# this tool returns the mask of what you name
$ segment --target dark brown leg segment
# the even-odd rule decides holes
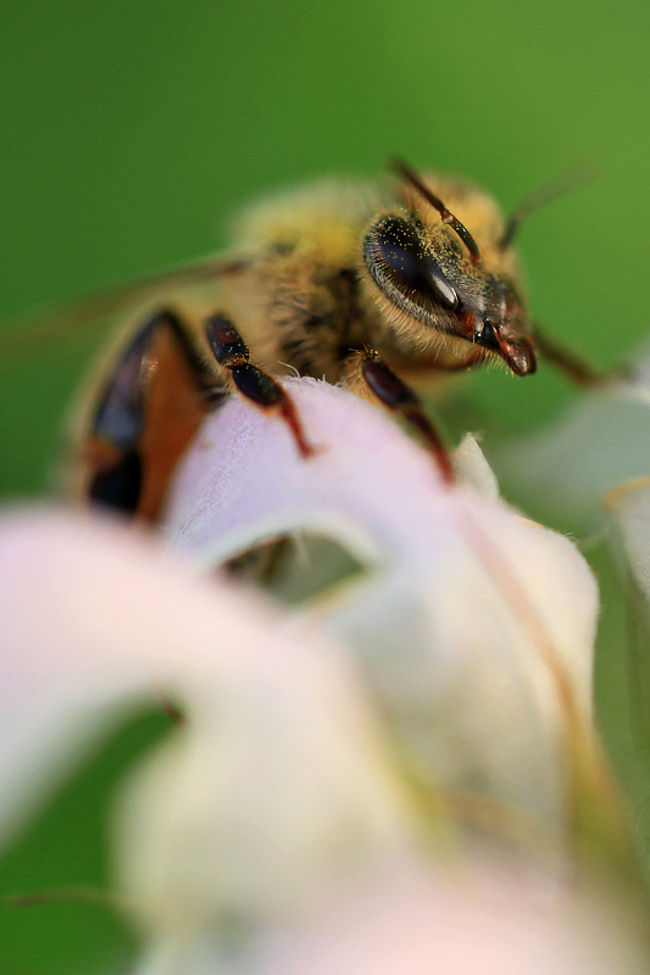
[[[314,449],[307,440],[293,401],[280,384],[271,376],[251,363],[249,351],[239,333],[231,321],[223,315],[216,314],[207,319],[205,323],[206,337],[218,363],[229,371],[235,388],[248,400],[267,411],[273,410],[277,412],[288,426],[301,456],[307,458],[314,454]]]
[[[424,412],[418,396],[397,376],[393,373],[383,361],[379,353],[375,351],[367,351],[360,355],[357,366],[365,383],[384,406],[394,412],[417,431],[433,454],[444,481],[450,484],[455,479],[450,456],[439,434]]]
[[[85,491],[89,500],[125,514],[153,520],[163,499],[170,473],[208,410],[214,387],[214,376],[203,363],[193,345],[187,328],[174,312],[162,309],[145,321],[118,358],[91,419],[89,435],[83,449],[83,456],[88,473]]]

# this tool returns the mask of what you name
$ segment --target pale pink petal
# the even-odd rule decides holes
[[[177,549],[190,553],[200,564],[211,565],[255,539],[301,526],[332,535],[367,559],[401,556],[406,538],[411,539],[436,505],[444,502],[445,495],[434,460],[380,411],[341,389],[313,380],[286,380],[286,385],[297,405],[309,440],[320,452],[306,462],[299,456],[286,426],[274,415],[268,416],[236,397],[207,419],[180,467],[163,524]]]
[[[587,565],[568,540],[525,519],[494,498],[494,484],[476,442],[464,444],[459,467],[472,487],[444,487],[432,458],[381,412],[341,389],[312,381],[287,381],[310,440],[323,450],[307,462],[298,455],[286,426],[276,417],[266,415],[234,399],[207,420],[179,472],[165,521],[170,543],[208,568],[279,532],[315,531],[333,537],[366,565],[367,573],[308,611],[314,626],[325,626],[346,642],[355,658],[362,661],[372,684],[439,784],[484,791],[527,806],[556,826],[563,821],[562,715],[554,668],[564,671],[580,708],[588,714],[598,593]]]
[[[27,509],[4,514],[0,519],[0,821],[4,835],[23,813],[26,805],[91,744],[101,730],[144,699],[154,703],[162,691],[186,710],[189,726],[178,730],[174,747],[196,771],[193,789],[181,796],[172,776],[160,794],[151,790],[150,821],[140,808],[138,825],[126,823],[124,843],[142,827],[141,858],[165,828],[184,830],[179,813],[172,825],[165,817],[176,800],[188,822],[206,842],[204,865],[213,878],[220,870],[212,858],[220,808],[240,809],[252,831],[239,837],[245,851],[268,840],[269,849],[293,848],[292,828],[297,810],[284,803],[279,781],[304,813],[316,811],[305,803],[316,783],[322,782],[317,818],[305,821],[302,842],[294,846],[317,885],[319,855],[327,861],[332,851],[320,842],[322,832],[337,835],[338,822],[353,824],[350,849],[358,836],[365,851],[401,836],[401,801],[383,761],[372,716],[354,679],[331,641],[284,632],[281,618],[256,599],[214,579],[201,579],[178,559],[162,553],[159,546],[116,524],[55,511]],[[185,870],[182,841],[171,838],[161,851],[155,868],[169,876],[169,884],[143,897],[144,913],[168,910],[166,897],[176,899]],[[202,794],[199,781],[216,776],[217,755],[232,771],[210,781],[215,790]],[[279,801],[274,820],[257,815],[262,806]],[[140,895],[150,879],[143,873],[133,880],[134,895]],[[257,780],[253,758],[257,752],[265,774]],[[254,800],[254,818],[245,802]],[[253,836],[255,822],[263,836]],[[197,751],[204,763],[196,768]],[[190,774],[179,766],[178,777]]]
[[[620,483],[650,473],[650,369],[647,360],[636,376],[628,382],[618,382],[581,394],[572,407],[547,427],[531,434],[499,456],[499,467],[510,485],[533,507],[537,517],[562,525],[567,530],[583,533],[593,530],[596,519],[602,514],[601,504],[605,494]]]
[[[292,923],[277,924],[240,943],[235,949],[224,950],[223,942],[208,933],[188,945],[167,938],[152,945],[137,975],[243,975],[396,975],[615,975],[644,975],[648,961],[639,942],[640,921],[620,897],[617,901],[593,886],[589,891],[552,874],[532,861],[515,863],[477,855],[475,851],[462,858],[432,865],[396,862],[389,873],[376,873],[371,882],[342,884],[337,900],[316,910],[308,909],[296,914]]]
[[[575,888],[571,889],[529,866],[467,861],[450,868],[440,867],[435,871],[392,875],[374,887],[337,905],[328,917],[271,941],[254,975],[357,975],[362,972],[383,975],[534,975],[639,975],[646,970],[644,958],[622,916],[612,903],[601,903]]]

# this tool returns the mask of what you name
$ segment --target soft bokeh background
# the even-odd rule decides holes
[[[1,129],[4,135],[1,209],[3,216],[0,317],[9,319],[37,305],[67,298],[223,247],[225,216],[250,197],[324,173],[378,173],[390,154],[400,153],[417,165],[465,173],[492,191],[507,208],[568,164],[596,165],[601,177],[533,217],[520,233],[534,313],[550,330],[603,366],[621,360],[638,346],[647,330],[644,288],[649,260],[647,49],[650,8],[639,0],[617,3],[550,0],[542,6],[517,2],[445,4],[408,0],[403,4],[331,0],[327,4],[247,3],[76,2],[43,0],[37,4],[4,4],[0,30]],[[10,348],[16,322],[6,325],[9,344],[0,355],[0,493],[7,495],[42,492],[67,401],[100,337],[94,328],[34,343],[19,354]],[[111,745],[101,763],[60,800],[47,826],[35,827],[5,865],[3,890],[104,881],[100,802],[122,757],[158,727],[154,718]],[[11,975],[103,970],[104,960],[126,951],[123,935],[100,909],[35,907],[20,916],[0,908],[1,944],[11,946],[1,969]],[[573,394],[564,381],[545,370],[533,378],[518,382],[494,371],[467,381],[462,421],[523,429],[556,410]],[[605,633],[611,662],[615,628],[616,608],[605,608]],[[453,408],[441,407],[447,427],[454,427]],[[611,684],[614,672],[606,662],[601,683]]]

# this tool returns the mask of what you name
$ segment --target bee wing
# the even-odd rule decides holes
[[[1,363],[9,364],[15,355],[28,351],[43,342],[48,342],[81,328],[87,328],[106,319],[136,303],[141,304],[158,296],[163,288],[207,284],[213,279],[228,275],[236,275],[244,272],[253,263],[251,258],[230,258],[222,256],[198,260],[138,278],[123,285],[100,290],[92,294],[58,304],[48,306],[23,314],[4,324],[0,337]]]

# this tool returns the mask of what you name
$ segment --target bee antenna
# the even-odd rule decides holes
[[[389,166],[408,183],[412,186],[440,213],[443,223],[451,227],[467,247],[473,262],[478,262],[481,258],[479,248],[471,234],[461,221],[450,212],[444,204],[422,181],[412,168],[401,159],[393,159]]]
[[[504,232],[498,244],[499,250],[504,251],[510,247],[521,223],[532,213],[542,208],[555,199],[567,193],[596,179],[600,174],[595,166],[581,164],[572,167],[558,174],[550,181],[531,193],[518,205],[507,220]]]

